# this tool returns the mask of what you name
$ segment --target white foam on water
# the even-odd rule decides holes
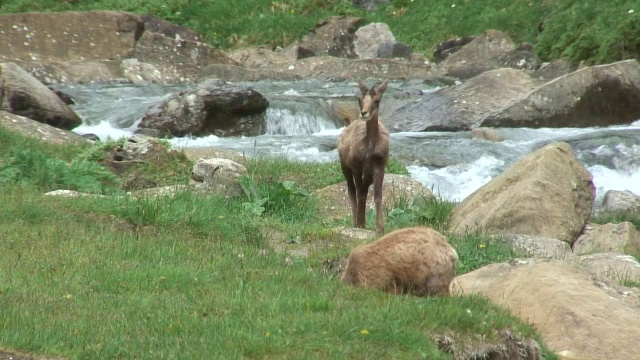
[[[114,128],[110,122],[106,121],[103,121],[95,125],[89,125],[83,124],[73,129],[73,132],[80,135],[93,134],[99,137],[101,141],[113,140],[117,140],[123,137],[130,137],[134,133],[134,128]]]
[[[168,140],[170,144],[174,147],[178,148],[193,147],[198,147],[213,146],[219,143],[220,138],[214,135],[209,135],[202,137],[180,137],[172,138]]]
[[[297,91],[293,89],[291,89],[284,91],[283,95],[296,96],[301,96],[301,94]]]
[[[610,190],[624,191],[627,190],[640,195],[640,168],[633,171],[620,171],[611,169],[601,165],[596,165],[587,168],[593,176],[593,181],[596,188],[596,196],[598,200],[603,198],[606,192]]]
[[[461,201],[499,174],[500,171],[504,165],[504,161],[490,156],[484,156],[473,162],[465,164],[459,164],[438,169],[430,170],[428,167],[412,165],[407,167],[411,177],[419,181],[432,190],[436,196],[442,199],[454,201]]]

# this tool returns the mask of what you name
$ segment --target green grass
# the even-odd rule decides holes
[[[0,288],[3,306],[0,312],[0,345],[28,352],[77,358],[233,358],[244,357],[309,358],[384,357],[446,359],[434,346],[428,335],[449,330],[464,334],[490,334],[491,329],[514,328],[529,336],[534,336],[533,329],[517,321],[506,312],[477,297],[457,297],[446,299],[422,299],[390,296],[378,291],[364,291],[344,286],[304,260],[284,261],[285,255],[271,252],[247,225],[236,205],[221,206],[223,201],[214,197],[193,198],[186,194],[174,199],[159,199],[159,204],[146,210],[155,199],[50,199],[32,191],[5,188],[0,194],[3,201],[10,204],[0,210],[4,250],[0,255]],[[156,212],[154,216],[140,217],[146,211]]]
[[[437,44],[445,39],[479,34],[490,28],[506,32],[517,42],[523,41],[533,43],[538,54],[545,61],[564,58],[575,64],[581,61],[591,64],[634,58],[640,56],[640,3],[636,0],[616,0],[605,2],[594,0],[531,1],[527,0],[446,1],[440,0],[428,1],[394,0],[387,6],[379,6],[375,12],[365,12],[354,7],[350,0],[252,0],[230,1],[180,0],[100,0],[92,1],[66,0],[4,0],[0,5],[0,13],[98,10],[122,10],[139,14],[150,13],[193,29],[202,34],[207,42],[216,47],[229,48],[253,45],[287,46],[314,29],[317,21],[334,15],[359,16],[364,24],[378,22],[387,23],[398,40],[412,46],[416,52],[421,52],[430,57]]]
[[[27,180],[0,185],[2,244],[0,257],[0,348],[36,354],[74,358],[108,359],[115,358],[408,358],[449,359],[449,355],[438,350],[431,336],[451,331],[462,336],[484,335],[488,342],[496,338],[495,329],[510,329],[541,340],[532,328],[481,297],[471,296],[429,299],[389,295],[379,291],[352,288],[325,274],[321,260],[349,254],[351,246],[332,229],[323,229],[315,203],[305,194],[340,179],[335,164],[304,164],[278,159],[260,159],[247,162],[251,183],[257,195],[267,197],[276,204],[257,215],[245,206],[251,197],[227,198],[183,192],[174,196],[144,197],[115,196],[66,198],[43,196],[43,188]],[[396,214],[387,216],[390,226],[400,227],[427,224],[444,227],[453,206],[450,202],[419,200],[398,202]],[[491,262],[509,259],[510,252],[493,247],[480,238],[450,239],[459,252],[461,274]],[[29,141],[17,141],[17,136],[10,142],[0,142],[0,155],[12,152],[18,144],[25,150],[41,149],[51,161],[68,152]],[[291,245],[310,247],[308,260],[272,251],[271,230]],[[545,350],[547,359],[555,356]]]

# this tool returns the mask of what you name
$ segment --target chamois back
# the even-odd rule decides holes
[[[391,293],[400,294],[413,294],[418,296],[449,295],[451,282],[455,276],[458,256],[454,248],[448,243],[443,235],[429,227],[415,227],[397,230],[386,235],[372,243],[358,247],[352,251],[348,258],[345,270],[342,276],[342,281],[358,287],[365,287],[378,288]]]

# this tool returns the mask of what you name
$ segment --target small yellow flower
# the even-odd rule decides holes
[[[272,334],[268,331],[266,332],[265,333],[265,337],[268,337]]]
[[[72,297],[72,295],[71,294],[68,294],[64,295],[64,298],[67,299],[71,299]]]
[[[486,244],[479,244],[478,247],[481,248],[486,248]]]
[[[361,329],[360,332],[362,335],[368,335],[369,333],[370,332],[366,329]]]

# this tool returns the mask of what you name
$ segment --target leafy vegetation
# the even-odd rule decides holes
[[[262,44],[285,47],[314,29],[319,20],[335,15],[357,16],[363,19],[362,23],[383,22],[389,25],[397,39],[429,57],[438,43],[448,38],[476,35],[490,28],[506,32],[516,41],[533,43],[538,54],[544,60],[564,58],[575,64],[581,61],[593,64],[638,57],[640,53],[640,4],[637,0],[587,1],[571,0],[543,1],[515,0],[460,1],[442,0],[429,1],[395,0],[373,12],[366,12],[353,6],[350,0],[253,0],[231,1],[181,0],[98,0],[89,2],[76,0],[4,0],[0,5],[0,13],[43,11],[98,10],[122,10],[140,14],[151,13],[167,20],[192,28],[203,35],[210,44],[223,48]]]
[[[0,188],[0,223],[3,249],[0,253],[0,346],[33,353],[72,358],[265,358],[376,358],[382,357],[446,359],[450,356],[438,350],[431,336],[451,331],[464,335],[480,334],[489,342],[497,336],[494,329],[511,329],[539,340],[533,329],[484,299],[474,296],[428,299],[388,295],[380,291],[351,288],[324,274],[323,261],[334,256],[346,256],[353,244],[345,243],[335,230],[325,228],[320,222],[317,206],[309,194],[316,189],[341,181],[338,164],[307,164],[278,159],[248,159],[249,174],[243,181],[245,197],[229,198],[183,191],[171,196],[91,196],[61,200],[41,194],[50,188],[31,178],[44,163],[73,163],[75,155],[97,167],[101,157],[95,148],[65,150],[25,139],[0,128],[0,153],[33,152],[45,160],[20,162],[21,181],[5,182]],[[391,228],[424,224],[444,229],[453,204],[434,200],[402,200],[386,215]],[[451,239],[460,252],[460,272],[470,271],[489,262],[507,259],[513,255],[480,239]],[[272,250],[289,245],[309,248],[309,258],[292,257],[287,253]],[[83,175],[100,183],[102,171]],[[390,166],[406,173],[399,162]]]

